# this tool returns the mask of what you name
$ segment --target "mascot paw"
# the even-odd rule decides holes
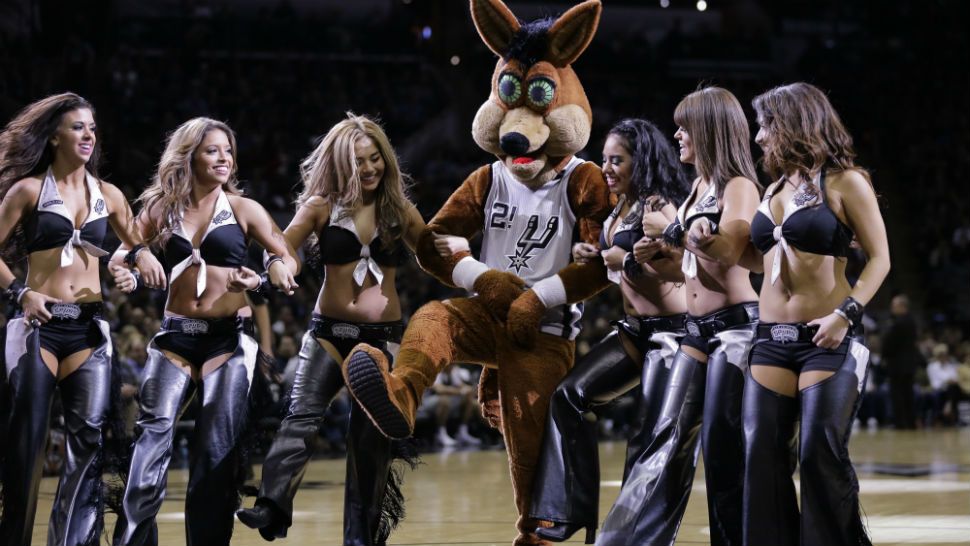
[[[508,313],[509,307],[523,292],[525,285],[523,280],[510,272],[503,272],[495,270],[489,270],[478,277],[474,285],[475,290],[492,315],[499,319],[504,321]]]
[[[520,295],[511,305],[508,312],[507,327],[509,337],[519,346],[528,349],[534,347],[539,330],[540,322],[546,310],[544,305],[533,290],[528,290]]]

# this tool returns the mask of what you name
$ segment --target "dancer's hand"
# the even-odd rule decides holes
[[[49,321],[52,317],[50,311],[46,308],[46,304],[51,303],[62,303],[62,300],[54,298],[33,290],[28,290],[21,298],[20,304],[24,315],[25,321],[29,324],[35,325],[35,323],[43,324]]]
[[[810,325],[818,325],[818,330],[812,340],[814,344],[821,348],[828,349],[835,349],[839,347],[848,331],[849,325],[846,319],[834,312],[826,316],[814,320],[808,323]]]
[[[507,333],[514,343],[525,349],[530,349],[534,346],[539,330],[541,320],[546,310],[545,306],[532,289],[524,292],[512,303],[508,312],[507,325]]]
[[[115,286],[123,293],[128,294],[135,290],[137,286],[137,281],[134,272],[118,264],[109,263],[108,267],[113,279]]]
[[[247,290],[253,290],[257,288],[261,281],[259,275],[251,269],[247,267],[240,267],[229,272],[227,283],[227,289],[231,292],[241,292]]]
[[[474,284],[474,288],[478,295],[489,310],[491,314],[501,321],[505,322],[511,303],[522,294],[525,287],[524,280],[511,273],[490,269],[478,277]]]
[[[600,254],[598,245],[582,242],[578,242],[572,246],[572,257],[574,261],[580,264],[585,264],[599,258]]]
[[[152,252],[146,248],[137,254],[135,262],[135,268],[139,273],[142,282],[147,288],[165,290],[167,285],[167,280],[164,269],[158,260]]]
[[[626,257],[627,251],[617,246],[614,246],[601,252],[606,267],[611,271],[622,271],[623,267],[623,261]]]
[[[466,251],[470,251],[469,241],[463,237],[440,234],[433,231],[435,249],[441,257],[450,257],[460,252]]]
[[[714,225],[709,219],[701,218],[692,224],[687,236],[688,243],[695,248],[703,248],[714,238]]]
[[[654,211],[652,212],[645,212],[642,219],[642,226],[645,235],[652,238],[658,238],[662,236],[664,230],[671,221],[661,211]]]
[[[281,260],[274,260],[270,265],[268,272],[270,283],[278,290],[288,295],[294,295],[295,288],[299,287],[289,267]]]
[[[644,236],[634,244],[633,251],[635,260],[640,264],[648,263],[660,250],[663,246],[662,241]]]

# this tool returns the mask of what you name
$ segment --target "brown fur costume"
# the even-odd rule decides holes
[[[413,430],[414,416],[422,395],[443,368],[453,361],[478,363],[485,366],[479,393],[484,416],[505,435],[518,514],[516,545],[543,543],[533,534],[538,522],[528,517],[534,473],[543,436],[549,400],[557,385],[574,363],[574,343],[568,335],[539,334],[539,326],[546,309],[542,296],[512,272],[487,269],[474,276],[475,297],[427,303],[415,313],[406,331],[392,372],[384,354],[363,344],[345,360],[344,371],[350,391],[381,430],[390,437],[408,436]],[[500,57],[493,76],[491,94],[474,119],[473,138],[482,148],[496,155],[517,183],[531,192],[550,184],[589,140],[592,114],[585,93],[570,64],[586,49],[595,32],[601,8],[599,0],[590,0],[571,9],[555,21],[521,24],[500,0],[471,0],[472,17],[483,40]],[[459,285],[455,267],[471,254],[465,252],[443,259],[434,248],[434,233],[471,237],[482,231],[489,213],[486,209],[494,166],[483,166],[470,175],[433,218],[420,238],[417,251],[421,266],[447,285]],[[584,162],[571,170],[566,191],[578,234],[583,241],[596,243],[603,221],[611,210],[610,196],[598,166]],[[603,262],[580,265],[572,262],[553,276],[562,282],[552,305],[580,302],[607,286]],[[500,89],[502,77],[512,72],[520,81],[519,95],[509,94],[510,88]],[[550,83],[553,93],[529,95],[537,79]],[[508,142],[513,132],[519,143]],[[567,263],[569,256],[556,256]]]

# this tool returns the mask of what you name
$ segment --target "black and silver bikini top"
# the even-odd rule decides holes
[[[626,198],[623,196],[603,224],[599,242],[601,249],[605,250],[613,246],[617,246],[627,251],[632,251],[635,243],[644,236],[642,224],[643,208],[642,203],[638,200],[634,202],[628,213],[620,222],[612,236],[612,243],[607,242],[609,232],[613,224],[617,219]]]
[[[776,225],[769,205],[773,195],[788,179],[783,177],[767,191],[751,223],[751,240],[762,253],[766,253],[779,242],[782,250],[774,255],[771,274],[771,283],[775,282],[780,274],[782,257],[787,254],[790,246],[811,254],[846,257],[853,238],[853,231],[838,218],[827,204],[823,169],[814,179],[802,182],[786,205],[781,223]]]
[[[387,249],[377,227],[369,244],[363,244],[350,215],[342,215],[343,208],[337,204],[333,204],[329,221],[319,234],[321,260],[322,264],[345,264],[357,261],[353,276],[358,286],[362,286],[368,272],[372,273],[379,284],[383,281],[382,267],[397,267],[406,263],[408,255],[403,243],[399,243],[392,249]]]
[[[717,195],[717,185],[710,182],[704,193],[692,205],[692,198],[696,193],[698,185],[695,185],[690,194],[678,210],[677,217],[675,221],[683,225],[685,233],[689,231],[693,223],[701,219],[707,219],[715,229],[720,222],[722,211]],[[685,249],[683,255],[682,265],[681,269],[688,278],[697,278],[697,259],[695,254]]]
[[[171,268],[170,283],[174,281],[191,265],[199,265],[196,292],[196,296],[200,298],[206,287],[206,265],[237,268],[247,264],[247,242],[245,234],[237,222],[225,193],[220,190],[215,209],[198,248],[194,248],[191,239],[184,230],[181,217],[178,220],[177,227],[165,245],[164,254],[166,265]]]
[[[638,200],[634,202],[627,215],[623,217],[613,234],[611,243],[607,242],[609,231],[616,220],[625,201],[625,195],[619,202],[604,222],[599,241],[601,250],[606,250],[614,246],[619,247],[626,251],[631,252],[635,243],[644,236],[642,224],[643,210],[642,203]],[[620,284],[622,280],[622,271],[607,270],[607,278],[615,284]]]
[[[51,169],[48,169],[41,187],[36,213],[25,219],[24,228],[26,243],[25,247],[28,253],[62,247],[60,262],[62,268],[73,264],[75,256],[75,247],[81,248],[89,255],[96,258],[104,257],[109,253],[100,248],[105,237],[109,212],[98,182],[90,173],[86,173],[86,180],[89,202],[88,214],[80,228],[75,227],[73,215],[69,212],[58,191]]]

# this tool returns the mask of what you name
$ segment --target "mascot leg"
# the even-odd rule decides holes
[[[539,460],[531,512],[533,518],[555,522],[556,526],[536,529],[537,536],[557,542],[564,541],[581,528],[587,528],[587,543],[591,543],[598,521],[600,474],[595,419],[591,413],[594,408],[609,403],[635,386],[641,374],[641,366],[628,356],[618,332],[613,331],[589,351],[569,373],[552,395],[543,444]]]
[[[239,471],[240,441],[247,424],[249,405],[249,394],[257,357],[257,346],[254,339],[245,334],[239,334],[239,345],[229,360],[201,380],[202,405],[196,425],[189,464],[189,479],[185,505],[187,546],[215,546],[228,545],[231,537],[235,511],[238,507],[237,476]]]
[[[425,390],[433,384],[438,373],[453,361],[484,363],[495,362],[495,334],[500,328],[504,333],[504,326],[498,323],[483,304],[475,298],[457,298],[443,302],[431,302],[423,306],[414,314],[404,334],[393,372],[386,354],[380,350],[365,344],[357,345],[345,361],[343,370],[348,389],[368,416],[383,434],[394,439],[402,439],[412,435],[416,411]]]
[[[799,546],[798,527],[799,516],[795,489],[792,477],[795,468],[794,447],[798,406],[797,398],[786,396],[772,391],[760,384],[749,374],[746,383],[743,399],[743,413],[745,444],[745,470],[743,501],[743,543],[750,546],[773,544],[780,546]]]
[[[339,363],[321,347],[312,332],[308,332],[304,337],[286,416],[283,420],[263,464],[263,473],[259,494],[254,508],[240,511],[237,517],[247,526],[258,529],[263,537],[268,540],[285,537],[292,522],[293,501],[303,477],[307,465],[313,453],[313,443],[327,408],[334,397],[344,385]]]
[[[615,546],[634,544],[673,545],[690,494],[696,467],[696,455],[704,403],[706,366],[681,350],[673,358],[666,390],[650,444],[632,467],[615,503],[603,523],[601,533],[596,544]]]
[[[194,397],[195,385],[189,375],[174,364],[152,343],[149,348],[146,365],[143,371],[139,397],[141,406],[136,428],[140,432],[134,446],[127,484],[123,500],[123,513],[119,515],[114,532],[114,545],[158,545],[158,540],[155,519],[163,499],[167,483],[167,470],[171,459],[175,427],[179,417]]]
[[[102,342],[79,368],[59,382],[66,432],[67,452],[50,519],[48,543],[96,546],[103,527],[102,508],[102,466],[103,430],[109,408],[111,388],[111,352],[109,326],[101,319],[96,323],[102,333]]]
[[[575,347],[573,342],[562,338],[541,334],[534,349],[530,351],[517,348],[510,339],[504,338],[504,332],[497,342],[499,353],[497,357],[503,432],[507,448],[516,506],[519,516],[517,522],[518,536],[514,545],[539,544],[539,538],[534,533],[540,521],[528,516],[532,498],[534,479],[551,398],[557,386],[572,365]]]
[[[53,393],[57,380],[40,357],[39,330],[28,325],[22,317],[8,322],[5,354],[10,393],[10,408],[8,438],[13,440],[5,449],[3,476],[4,511],[0,527],[0,544],[13,546],[30,545],[38,495],[38,490],[45,460],[49,417]]]
[[[860,516],[857,479],[849,457],[848,444],[852,425],[861,400],[861,389],[865,382],[869,353],[868,349],[857,339],[849,339],[845,362],[834,375],[801,391],[800,471],[801,475],[801,544],[805,546],[840,545],[871,545]]]

